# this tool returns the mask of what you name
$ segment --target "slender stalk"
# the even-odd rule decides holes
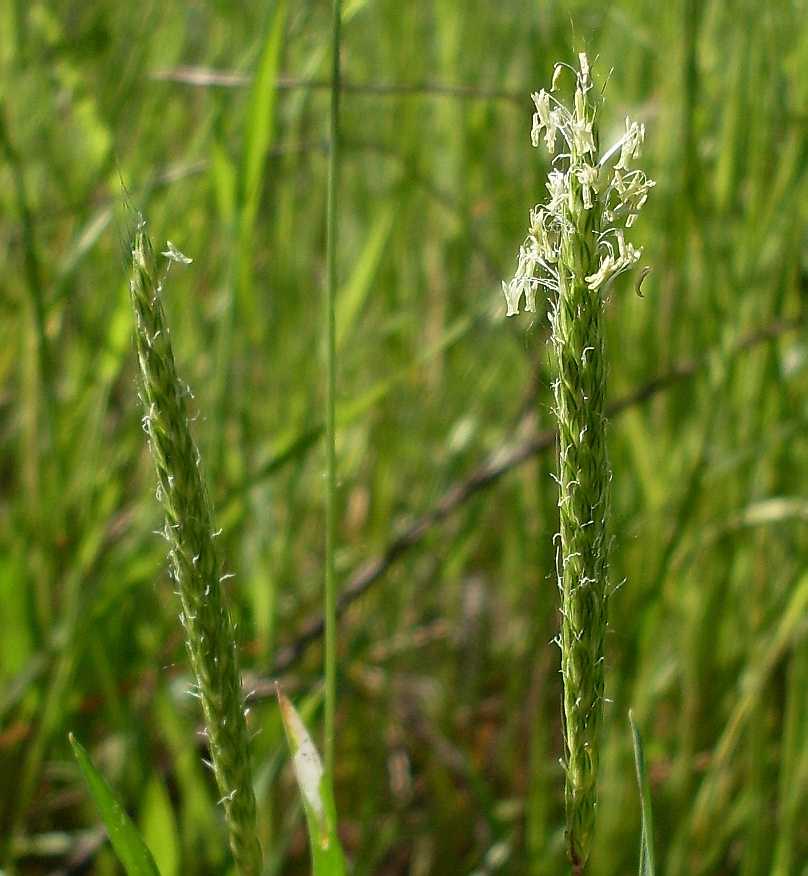
[[[198,452],[191,435],[182,387],[177,376],[171,343],[161,300],[162,289],[153,252],[141,218],[133,246],[133,271],[130,295],[136,319],[136,345],[141,378],[144,419],[157,476],[159,494],[166,516],[165,537],[169,543],[172,572],[181,604],[181,616],[209,740],[212,766],[224,809],[235,864],[241,876],[259,876],[263,864],[256,826],[256,809],[248,751],[249,739],[237,658],[235,626],[222,589],[222,565],[216,548],[211,506],[200,471]],[[168,256],[175,261],[188,261],[169,244]]]
[[[327,263],[326,318],[327,333],[326,432],[326,524],[325,565],[325,687],[324,756],[326,781],[333,782],[336,693],[336,583],[335,560],[336,516],[336,423],[335,419],[336,379],[336,324],[337,260],[337,212],[340,135],[339,126],[341,1],[334,0],[332,32],[332,71],[330,104],[326,259]]]
[[[527,310],[535,310],[537,291],[542,286],[551,292],[550,316],[555,377],[553,388],[558,429],[559,533],[557,541],[557,573],[562,602],[560,636],[566,771],[565,793],[568,851],[574,876],[582,874],[591,851],[597,804],[597,781],[605,681],[605,639],[609,593],[608,562],[609,545],[608,526],[611,472],[607,453],[605,406],[607,371],[602,326],[604,297],[617,276],[635,266],[642,252],[625,241],[624,230],[632,225],[653,183],[639,170],[629,170],[629,162],[639,155],[645,129],[627,120],[625,136],[604,154],[600,153],[599,132],[600,94],[594,90],[586,54],[580,54],[572,112],[545,90],[533,95],[536,108],[531,139],[535,147],[542,137],[552,154],[559,134],[566,145],[548,177],[549,202],[532,210],[529,237],[522,246],[515,279],[503,286],[509,315],[516,314],[523,294]],[[620,156],[609,175],[606,162],[620,150]],[[565,65],[557,65],[554,84]]]

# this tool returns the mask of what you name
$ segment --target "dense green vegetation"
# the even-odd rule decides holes
[[[803,315],[808,280],[808,29],[802,0],[653,3],[353,2],[344,9],[337,378],[338,574],[341,604],[335,782],[343,844],[355,874],[554,874],[566,872],[554,535],[558,525],[546,312],[507,320],[499,280],[511,278],[530,208],[543,198],[548,155],[530,147],[531,92],[549,84],[554,64],[587,49],[597,82],[608,81],[604,122],[620,132],[627,114],[648,127],[643,167],[658,182],[632,237],[653,269],[638,298],[630,280],[612,290],[606,318],[613,506],[612,580],[622,584],[611,601],[598,822],[588,872],[595,876],[637,871],[639,806],[627,712],[631,707],[643,734],[654,812],[658,872],[668,875],[808,873],[808,443],[808,362]],[[268,873],[308,873],[305,832],[272,683],[278,676],[312,728],[321,722],[324,446],[324,277],[330,4],[9,2],[0,5],[0,866],[7,873],[118,872],[67,737],[72,730],[128,807],[165,875],[226,873],[231,865],[180,627],[138,397],[127,275],[137,209],[159,250],[167,239],[195,261],[170,268],[164,301],[221,535],[247,679],[260,824]]]

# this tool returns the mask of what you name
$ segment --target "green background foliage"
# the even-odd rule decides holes
[[[648,126],[643,166],[657,182],[633,238],[653,267],[640,300],[626,283],[613,290],[607,311],[614,510],[611,621],[598,824],[589,873],[600,876],[636,870],[640,815],[627,714],[631,707],[645,739],[659,874],[794,874],[808,858],[808,593],[805,297],[808,286],[808,29],[802,0],[562,3],[355,1],[344,9],[338,394],[339,581],[345,587],[425,515],[433,516],[341,616],[335,785],[344,848],[356,874],[559,873],[565,868],[554,546],[557,517],[552,441],[479,491],[462,492],[482,461],[517,448],[551,426],[546,314],[505,321],[499,280],[511,276],[531,205],[542,200],[548,157],[530,146],[530,92],[549,85],[554,64],[587,49],[599,84],[609,78],[602,136],[621,131],[627,114]],[[306,833],[270,682],[277,674],[314,728],[320,703],[321,642],[289,651],[321,609],[323,536],[323,296],[330,8],[327,3],[11,2],[0,4],[0,822],[0,861],[6,872],[41,873],[81,859],[98,875],[118,872],[66,738],[73,730],[142,829],[163,875],[227,872],[227,843],[205,755],[171,583],[136,388],[126,262],[137,209],[144,212],[157,248],[168,238],[195,262],[167,276],[165,304],[217,518],[248,676],[260,822],[269,873],[307,873]],[[448,493],[449,514],[432,514]]]

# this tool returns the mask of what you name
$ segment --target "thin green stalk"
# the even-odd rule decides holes
[[[336,514],[336,330],[337,254],[337,210],[340,137],[339,126],[341,1],[334,0],[332,30],[332,72],[330,104],[326,255],[327,269],[326,309],[327,340],[326,431],[326,460],[327,474],[326,499],[325,588],[325,684],[324,756],[326,782],[333,783],[336,693],[336,582],[335,559]]]
[[[200,471],[198,451],[191,436],[182,387],[178,378],[161,299],[162,291],[155,258],[141,218],[133,246],[133,274],[129,291],[136,318],[136,346],[141,375],[144,420],[157,475],[158,491],[166,516],[165,537],[169,543],[172,572],[182,607],[181,619],[186,631],[187,646],[204,715],[213,769],[225,814],[237,871],[244,876],[258,876],[263,866],[257,834],[256,809],[249,759],[249,739],[237,659],[236,630],[222,587],[222,565],[216,548],[211,506]],[[169,244],[167,256],[175,261],[188,261]]]
[[[604,642],[608,619],[608,524],[611,474],[606,445],[605,395],[607,371],[602,326],[604,298],[616,277],[635,266],[642,252],[625,241],[624,230],[632,225],[653,183],[629,165],[640,153],[645,129],[626,120],[626,134],[601,157],[598,127],[601,97],[592,84],[587,56],[580,53],[572,112],[545,90],[533,95],[536,108],[531,139],[535,147],[542,137],[552,155],[559,133],[566,143],[548,178],[549,202],[532,210],[529,236],[522,247],[515,278],[503,287],[510,316],[517,313],[523,293],[527,310],[535,310],[537,290],[542,286],[551,292],[552,351],[556,375],[553,388],[558,429],[559,534],[557,544],[557,575],[562,599],[560,636],[564,729],[567,756],[565,792],[568,850],[574,876],[583,872],[591,850],[597,804],[597,781],[605,680]],[[606,163],[619,149],[620,158],[608,172]],[[567,65],[557,65],[552,91],[559,76]]]

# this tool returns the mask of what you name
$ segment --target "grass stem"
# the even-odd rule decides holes
[[[326,261],[327,265],[326,314],[327,381],[326,386],[326,480],[325,607],[325,691],[324,751],[325,773],[328,783],[333,783],[336,689],[336,586],[335,559],[336,519],[336,329],[338,181],[340,152],[339,113],[340,87],[340,50],[341,0],[334,0],[332,32],[332,72],[329,129],[329,140]]]

